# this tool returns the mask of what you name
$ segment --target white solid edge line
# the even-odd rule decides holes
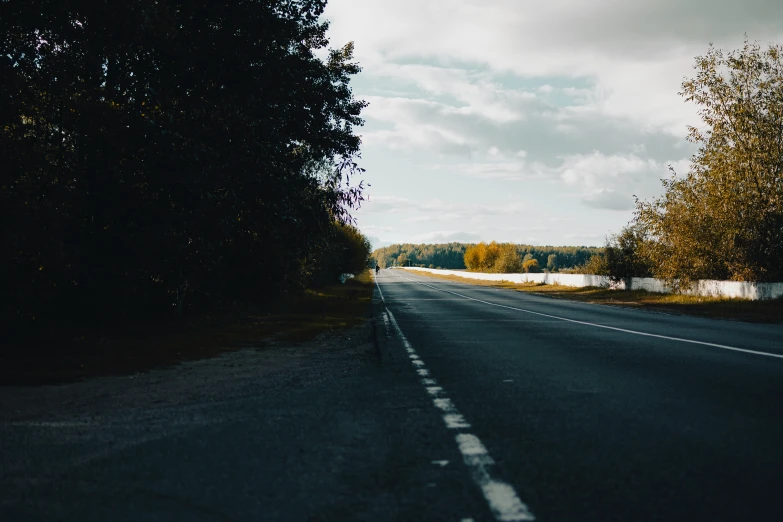
[[[378,274],[375,274],[373,277],[374,280],[378,289],[380,296],[382,302],[385,302],[380,286],[378,282]]]
[[[567,318],[533,311],[485,301],[467,296],[448,290],[437,288],[428,284],[398,275],[397,277],[431,288],[435,290],[448,293],[470,300],[493,306],[568,322],[627,333],[637,335],[681,342],[707,346],[733,351],[765,356],[774,358],[783,359],[783,354],[778,354],[747,349],[707,342],[636,331],[622,328],[582,321]]]

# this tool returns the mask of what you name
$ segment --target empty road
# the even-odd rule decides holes
[[[384,300],[392,354],[408,351],[412,366],[444,417],[443,429],[450,431],[476,484],[498,520],[621,521],[668,520],[697,521],[783,520],[783,327],[712,320],[585,304],[428,278],[400,270],[384,270],[377,281]],[[486,455],[487,466],[477,463],[470,452]],[[480,442],[479,450],[462,447],[465,441]]]
[[[0,389],[0,520],[5,521],[434,521],[752,521],[783,520],[783,327],[711,320],[571,302],[418,276],[401,270],[383,270],[378,277],[371,322],[331,337],[299,344],[260,344],[219,357],[129,377],[109,377],[60,386]]]

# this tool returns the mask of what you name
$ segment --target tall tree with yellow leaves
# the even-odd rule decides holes
[[[681,96],[700,107],[701,128],[689,127],[688,140],[699,145],[698,153],[692,158],[690,171],[683,177],[674,176],[664,181],[665,195],[650,202],[638,201],[635,220],[649,240],[642,244],[642,254],[651,262],[654,275],[678,284],[686,284],[698,279],[725,279],[749,281],[783,281],[783,47],[771,44],[765,51],[757,44],[746,41],[742,49],[728,53],[710,46],[707,55],[695,58],[696,77],[683,81]]]

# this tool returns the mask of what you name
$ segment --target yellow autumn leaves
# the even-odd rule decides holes
[[[518,273],[524,270],[523,263],[515,245],[510,243],[498,243],[494,241],[488,244],[486,243],[481,243],[467,247],[464,258],[466,267],[470,270],[494,273]],[[538,262],[534,259],[524,261],[528,266],[526,271],[538,271]],[[535,266],[531,263],[535,260]]]

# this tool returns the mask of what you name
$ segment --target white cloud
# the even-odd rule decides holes
[[[500,220],[523,221],[522,217],[527,209],[525,204],[517,201],[495,204],[445,202],[439,199],[420,201],[394,197],[371,198],[371,202],[365,206],[362,212],[363,219],[374,216],[382,217],[391,220],[399,225],[401,223],[422,226],[450,223],[468,224],[476,226],[485,226],[489,223],[494,223]],[[369,225],[361,228],[370,232],[390,232],[392,227],[388,225],[382,226]]]
[[[633,195],[643,199],[655,195],[660,190],[660,180],[669,177],[668,164],[672,165],[677,169],[687,169],[688,160],[665,162],[656,161],[650,158],[644,159],[634,154],[608,156],[596,151],[591,154],[585,155],[579,154],[566,157],[557,169],[562,180],[568,185],[577,187],[582,195],[582,202],[589,207],[614,210],[628,210],[633,208]]]
[[[436,231],[430,232],[424,234],[420,234],[413,237],[412,242],[417,243],[439,243],[460,242],[464,242],[468,243],[481,241],[481,236],[475,232],[471,232],[452,230],[440,230]]]
[[[380,213],[393,214],[416,208],[418,204],[414,201],[407,198],[403,198],[394,196],[377,196],[369,195],[363,207],[363,213]]]
[[[370,121],[374,120],[393,124],[393,129],[362,132],[362,143],[367,146],[379,145],[393,149],[407,149],[412,147],[425,148],[447,154],[459,155],[468,153],[470,149],[469,137],[438,123],[444,119],[457,113],[452,108],[444,104],[420,99],[402,98],[388,98],[368,95],[367,100],[370,104],[364,115]]]
[[[524,113],[515,108],[519,103],[537,98],[535,93],[504,88],[496,82],[491,81],[491,75],[486,73],[473,73],[463,69],[415,64],[387,63],[377,65],[373,70],[374,75],[381,78],[390,78],[398,82],[409,83],[432,95],[452,97],[459,103],[448,109],[455,114],[472,115],[500,123],[516,121],[524,118]]]
[[[593,191],[582,198],[582,202],[587,206],[599,209],[603,209],[623,211],[633,209],[633,198],[627,194],[621,193],[613,189],[600,188]]]
[[[451,165],[438,164],[432,168],[455,173],[472,178],[490,181],[495,180],[525,180],[532,181],[545,179],[547,169],[542,163],[530,163],[522,159],[497,155],[497,157],[486,157],[482,159],[476,158],[472,161],[459,163]]]
[[[651,160],[644,160],[635,155],[617,156],[606,156],[597,151],[589,155],[574,155],[566,158],[560,168],[562,180],[570,184],[580,183],[586,186],[595,186],[599,180],[617,178],[622,175],[633,174],[645,171],[650,167],[655,168],[656,164]]]
[[[365,225],[360,227],[361,231],[365,233],[370,234],[387,233],[393,230],[393,228],[387,226],[369,225]]]
[[[598,233],[592,232],[580,232],[576,233],[571,233],[565,234],[566,239],[575,240],[575,244],[595,244],[599,242],[605,238],[605,236]]]

